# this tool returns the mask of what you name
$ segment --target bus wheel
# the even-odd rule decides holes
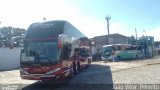
[[[77,69],[78,73],[79,73],[81,69],[80,64],[80,62],[77,62]]]
[[[74,71],[72,67],[74,66],[71,66],[71,68],[69,78],[73,78],[74,76]]]
[[[77,64],[73,63],[73,74],[76,75],[77,73],[76,65]]]
[[[118,55],[117,60],[120,61],[121,59],[120,55],[119,57]]]
[[[136,55],[136,59],[139,59],[138,55]]]
[[[91,62],[91,59],[88,59],[88,62],[87,67],[90,66]]]

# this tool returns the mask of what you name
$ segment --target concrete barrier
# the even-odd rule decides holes
[[[20,64],[20,49],[22,48],[12,48],[14,49],[6,48],[0,48],[0,71],[5,70],[9,70],[19,68]]]

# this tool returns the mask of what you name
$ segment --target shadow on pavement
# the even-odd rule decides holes
[[[77,75],[68,82],[64,84],[46,84],[39,82],[34,83],[30,85],[23,87],[22,90],[113,90],[113,86],[112,75],[110,67],[105,65],[106,66],[97,64],[92,64],[91,66],[83,70]]]
[[[21,89],[24,90],[53,90],[64,87],[68,84],[67,83],[65,84],[49,84],[43,83],[39,81],[37,82],[36,82],[32,84],[26,86]]]

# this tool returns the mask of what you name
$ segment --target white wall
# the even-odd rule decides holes
[[[6,48],[0,48],[0,71],[3,70],[7,70],[19,68],[20,62],[20,49],[22,48],[12,48],[14,49]]]

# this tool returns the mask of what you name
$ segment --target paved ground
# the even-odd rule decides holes
[[[19,61],[20,63],[20,58],[19,60],[20,56],[20,53],[21,47],[17,47],[13,49],[11,49],[8,47],[3,47],[5,48],[0,47],[0,71],[5,70],[9,70],[17,68],[19,68],[20,64]]]
[[[11,84],[22,84],[21,88],[25,90],[28,90],[33,89],[31,90],[39,89],[43,90],[45,89],[47,90],[51,88],[53,89],[62,90],[76,90],[74,89],[79,90],[84,89],[82,90],[95,89],[95,90],[102,89],[111,89],[113,88],[115,84],[139,84],[160,84],[160,68],[159,70],[160,64],[160,57],[156,57],[156,58],[141,60],[133,60],[129,61],[113,62],[101,61],[93,62],[91,66],[88,68],[84,70],[72,79],[71,78],[70,82],[64,85],[43,85],[42,83],[34,81],[20,79],[19,72],[19,70],[6,71],[0,72],[0,82],[2,85]],[[157,86],[158,89],[160,89],[160,85],[159,87]],[[119,88],[122,90],[125,88]]]
[[[121,71],[119,71],[112,73],[113,81],[115,83],[122,84],[120,83],[131,84],[160,84],[160,64],[156,64],[158,65],[153,65],[145,66],[137,68],[130,69]]]

